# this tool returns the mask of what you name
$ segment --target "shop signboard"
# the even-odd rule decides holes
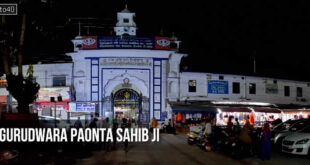
[[[228,94],[229,92],[228,81],[211,80],[210,80],[208,80],[208,93],[213,94]]]
[[[143,36],[83,36],[82,49],[161,49],[166,50],[170,49],[170,38],[168,37],[163,37]]]
[[[70,103],[69,104],[69,108],[70,112],[95,112],[95,106],[96,108],[95,103],[87,102],[72,102]]]
[[[276,84],[267,84],[265,85],[266,89],[266,93],[269,94],[278,94],[278,85]]]

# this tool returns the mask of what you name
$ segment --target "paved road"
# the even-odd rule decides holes
[[[119,143],[117,150],[109,152],[101,151],[96,151],[92,153],[92,156],[86,158],[75,160],[76,164],[82,165],[97,164],[106,164],[111,165],[115,164],[120,165],[129,165],[148,164],[155,165],[166,164],[173,165],[171,164],[194,165],[202,165],[206,164],[211,165],[276,165],[310,165],[310,159],[302,157],[291,156],[273,153],[272,160],[268,161],[263,161],[258,158],[253,157],[241,160],[235,160],[228,157],[220,153],[214,152],[205,152],[201,150],[195,146],[191,146],[186,143],[186,138],[184,134],[174,135],[166,134],[162,134],[161,138],[159,143],[129,143],[129,152],[127,153],[122,149],[122,145]]]

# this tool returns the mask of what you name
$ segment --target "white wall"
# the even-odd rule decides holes
[[[310,87],[308,86],[308,82],[295,81],[289,80],[276,79],[261,77],[257,77],[237,75],[221,74],[206,73],[186,72],[182,72],[180,75],[180,100],[223,100],[238,101],[246,99],[250,101],[265,102],[276,104],[297,104],[306,105],[310,103]],[[228,81],[229,87],[229,94],[212,94],[208,93],[208,81],[207,77],[209,77],[209,80],[219,80],[220,75],[224,76],[224,81]],[[270,94],[266,93],[266,84],[274,84],[273,80],[277,80],[278,92],[277,94]],[[196,80],[196,92],[188,92],[188,80]],[[233,94],[232,83],[235,82],[240,82],[240,94]],[[249,94],[249,83],[256,83],[256,94]],[[297,99],[296,92],[296,87],[302,87],[303,96]],[[290,86],[290,96],[284,96],[284,86]],[[301,98],[305,99],[307,101],[300,101]],[[295,100],[298,99],[299,101]]]
[[[55,64],[39,64],[33,65],[33,69],[34,71],[33,76],[36,80],[36,82],[40,84],[40,87],[52,87],[53,85],[53,77],[56,76],[65,76],[66,78],[66,86],[71,86],[72,82],[71,83],[72,77],[72,63],[59,63]],[[29,65],[23,65],[23,74],[25,77],[29,66]],[[13,67],[12,69],[12,73],[17,75],[18,73],[18,69],[17,67]]]

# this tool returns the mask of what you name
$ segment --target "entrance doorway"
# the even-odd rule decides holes
[[[122,118],[126,118],[129,119],[132,124],[138,124],[139,122],[139,115],[141,112],[141,94],[137,93],[135,90],[128,88],[124,88],[115,92],[113,99],[114,110],[113,112],[114,118],[118,120],[122,120]]]

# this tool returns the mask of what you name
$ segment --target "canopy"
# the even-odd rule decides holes
[[[222,112],[249,112],[250,114],[251,110],[250,109],[243,107],[227,107],[223,108],[220,108]]]
[[[270,113],[281,113],[281,110],[276,108],[262,107],[253,107],[253,108],[255,112]]]
[[[217,113],[217,109],[214,107],[210,107],[198,105],[172,105],[171,107],[173,112],[190,113],[203,113],[201,112],[210,113]]]
[[[300,113],[301,112],[306,113],[310,113],[310,109],[283,109],[281,110],[285,113]]]

